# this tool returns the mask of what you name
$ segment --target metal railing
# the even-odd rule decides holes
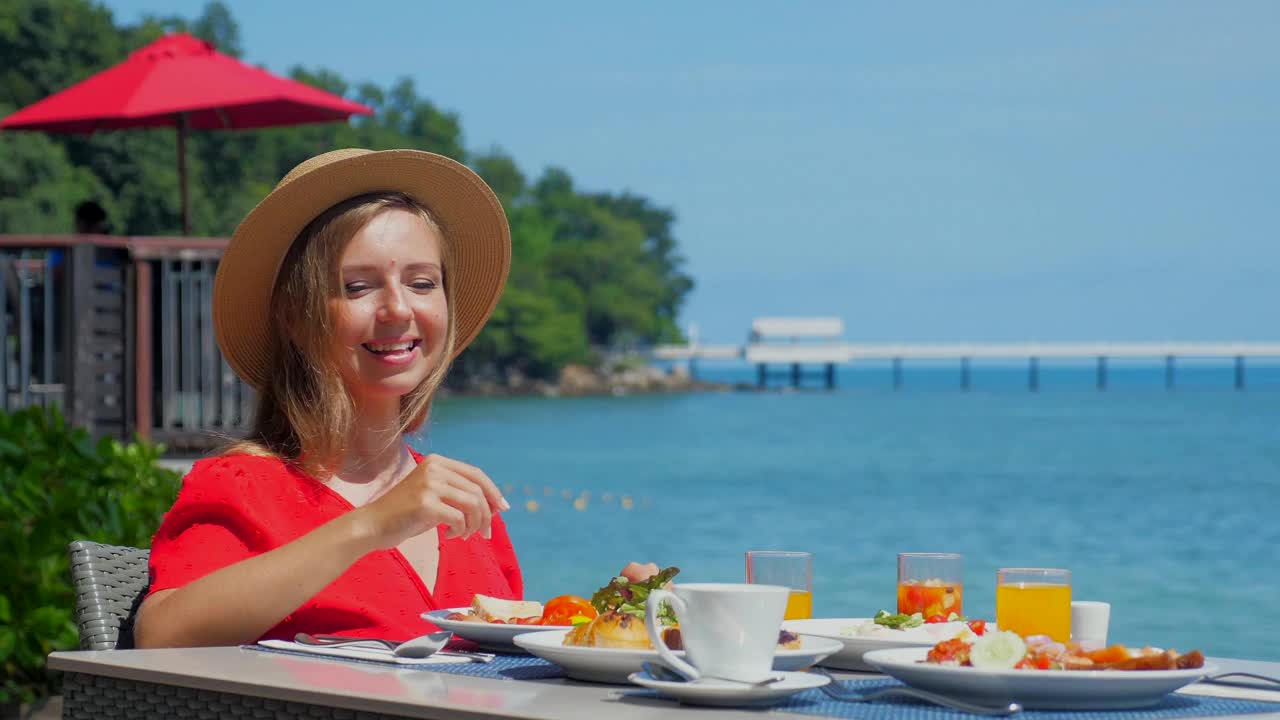
[[[28,250],[0,260],[0,299],[6,311],[0,314],[0,334],[4,339],[0,354],[0,408],[23,407],[31,405],[61,406],[65,386],[62,381],[61,348],[57,343],[55,315],[56,309],[54,272],[56,253],[49,250]]]
[[[95,436],[148,437],[176,447],[206,448],[242,434],[252,420],[254,393],[233,373],[216,346],[212,324],[212,286],[225,238],[145,238],[141,237],[0,235],[0,326],[4,339],[0,354],[0,410],[35,405],[60,407],[71,422],[89,429]]]
[[[150,265],[151,277],[159,276],[158,301],[153,304],[159,311],[153,316],[159,330],[151,335],[157,344],[151,349],[157,369],[153,432],[163,438],[172,438],[194,431],[230,437],[252,421],[252,389],[240,380],[222,356],[216,345],[212,323],[212,290],[217,261],[216,257],[188,253],[186,257],[137,261]]]

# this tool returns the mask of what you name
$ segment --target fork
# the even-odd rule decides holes
[[[891,687],[864,693],[849,690],[829,672],[819,667],[813,667],[810,672],[831,678],[831,682],[819,688],[823,693],[836,700],[851,702],[869,702],[890,697],[910,698],[969,713],[990,716],[1007,716],[1021,713],[1022,706],[1015,702],[997,706],[981,705],[935,693],[908,687]]]

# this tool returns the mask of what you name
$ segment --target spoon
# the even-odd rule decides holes
[[[667,682],[695,682],[676,672],[662,665],[646,661],[642,663],[642,668],[654,679]],[[763,687],[786,679],[785,675],[775,675],[756,682],[749,682],[729,680],[749,688]],[[703,676],[707,679],[723,679],[707,676]]]
[[[385,647],[398,657],[414,659],[422,659],[441,651],[453,636],[452,631],[439,631],[416,637],[403,642],[398,642],[375,638],[354,638],[337,636],[313,635],[306,633],[298,633],[295,637],[295,641],[306,645],[332,647],[367,644],[377,644]]]

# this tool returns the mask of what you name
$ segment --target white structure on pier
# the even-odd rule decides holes
[[[824,369],[824,377],[827,387],[834,387],[834,365],[849,362],[848,345],[843,341],[844,324],[842,319],[831,317],[764,317],[753,320],[746,346],[705,346],[695,342],[682,346],[658,346],[652,351],[655,359],[689,361],[691,370],[698,359],[742,359],[758,367],[758,384],[762,387],[768,383],[770,365],[790,366],[790,379],[793,386],[801,384],[803,365],[821,365]]]

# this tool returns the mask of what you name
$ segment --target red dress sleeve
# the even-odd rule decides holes
[[[269,480],[272,460],[247,456],[226,456],[198,461],[185,478],[174,505],[166,515],[153,539],[149,560],[150,592],[180,587],[222,568],[263,552],[263,534],[245,504],[251,502],[252,494],[245,492],[247,485]]]
[[[466,597],[457,604],[470,605],[473,594],[478,593],[499,597],[515,599],[523,599],[524,592],[522,574],[513,545],[501,516],[494,514],[491,524],[491,538],[483,546],[483,553],[487,555],[491,562],[496,563],[506,583],[507,588],[482,583],[478,585],[467,584],[458,586],[448,580],[448,573],[443,570],[445,563],[442,551],[440,578],[446,578],[443,588],[438,582],[435,593],[441,597],[453,595],[449,590],[463,587],[467,590]],[[415,449],[409,448],[411,455],[420,464],[425,457]],[[450,548],[459,547],[452,542],[441,547]],[[479,536],[475,535],[472,540],[478,540]]]
[[[506,579],[515,599],[523,599],[524,593],[522,574],[513,545],[506,528],[505,523],[499,515],[494,515],[491,524],[491,538],[489,542],[492,553]]]

